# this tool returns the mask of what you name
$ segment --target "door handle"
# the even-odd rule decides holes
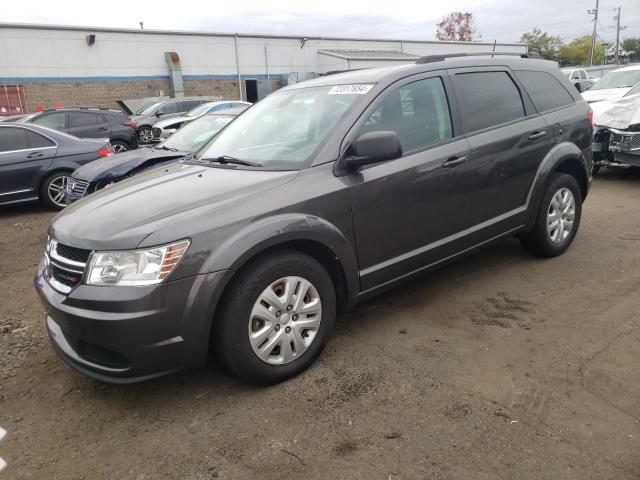
[[[450,157],[447,161],[443,163],[442,167],[447,168],[453,168],[462,164],[466,162],[467,161],[467,157],[465,156],[461,157],[453,156],[454,157]]]
[[[106,127],[102,127],[98,128],[98,131],[106,131],[109,129]]]
[[[29,154],[28,153],[27,158],[35,158],[42,157],[43,155],[43,153],[41,152],[33,152]]]
[[[528,140],[533,141],[539,139],[547,135],[546,129],[542,131],[537,131],[531,134],[528,138]]]

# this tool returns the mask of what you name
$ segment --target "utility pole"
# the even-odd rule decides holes
[[[591,45],[590,53],[589,66],[593,66],[593,60],[595,48],[597,31],[598,14],[599,4],[599,0],[596,0],[596,5],[594,10],[587,10],[587,14],[594,15],[593,24],[593,29]]]
[[[620,63],[619,55],[620,35],[620,23],[621,7],[618,7],[617,12],[616,20],[617,20],[616,34],[615,55],[615,63],[619,65]]]

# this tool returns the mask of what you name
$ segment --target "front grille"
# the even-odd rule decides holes
[[[88,260],[91,253],[91,250],[82,249],[65,245],[63,244],[57,243],[56,251],[59,256],[77,262],[86,263]]]
[[[79,284],[82,278],[82,274],[74,272],[69,271],[51,263],[50,267],[51,273],[53,278],[60,283],[68,287],[72,288]]]
[[[612,133],[610,139],[609,148],[614,151],[619,151],[623,152],[634,151],[640,150],[640,133],[632,132],[627,133],[619,132]]]
[[[47,268],[45,276],[53,288],[65,294],[69,293],[73,288],[81,283],[87,263],[91,254],[90,250],[73,247],[67,245],[61,244],[50,238],[45,256]]]
[[[78,355],[87,361],[95,364],[109,368],[122,369],[128,368],[130,364],[129,360],[121,354],[97,345],[80,340],[77,340],[76,346]]]
[[[67,184],[66,193],[72,196],[77,197],[82,197],[86,192],[89,186],[89,182],[84,181],[73,178],[70,178]]]

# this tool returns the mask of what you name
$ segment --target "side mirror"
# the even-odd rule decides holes
[[[161,111],[157,111],[155,114],[156,117],[160,117],[165,114]]]
[[[581,93],[586,90],[581,82],[575,82],[574,85],[578,92]]]
[[[344,158],[345,165],[348,170],[354,170],[362,166],[394,159],[401,157],[403,153],[399,135],[393,131],[377,131],[363,134],[356,139],[355,144],[355,155]]]

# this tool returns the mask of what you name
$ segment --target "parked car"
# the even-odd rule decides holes
[[[136,122],[138,126],[138,137],[141,143],[150,143],[153,139],[152,126],[161,119],[166,119],[178,116],[183,113],[189,111],[203,103],[211,101],[207,98],[183,98],[181,99],[174,99],[156,102],[143,107],[132,115],[132,120]]]
[[[41,112],[28,115],[18,121],[25,123],[30,123],[65,132],[80,138],[108,138],[115,153],[137,148],[137,124],[124,114],[119,111],[96,107],[85,107],[81,108],[48,109]]]
[[[580,93],[584,92],[591,88],[594,84],[593,80],[589,78],[587,72],[583,69],[578,68],[574,69],[563,69],[562,72],[572,83]]]
[[[495,54],[460,58],[442,55],[421,58],[416,64],[353,71],[297,83],[274,92],[240,115],[189,160],[149,170],[73,204],[52,221],[44,259],[38,266],[35,284],[47,310],[47,326],[54,348],[67,363],[87,375],[109,382],[132,382],[203,364],[213,351],[230,370],[255,383],[276,383],[297,374],[311,365],[329,339],[338,311],[507,236],[518,236],[526,249],[549,258],[563,253],[573,241],[581,221],[581,207],[590,186],[592,128],[588,105],[553,62]]]
[[[635,85],[640,82],[640,65],[633,65],[611,71],[605,75],[588,90],[582,94],[583,98],[590,103],[605,101],[614,101],[622,97]]]
[[[184,126],[168,139],[153,147],[142,147],[134,151],[124,153],[113,159],[99,160],[83,166],[74,171],[71,178],[67,184],[66,200],[68,204],[106,187],[153,167],[159,167],[176,161],[195,152],[215,135],[246,108],[228,109],[212,114],[207,114]]]
[[[600,102],[593,105],[598,106],[605,104],[594,119],[595,127],[593,150],[594,163],[593,170],[594,176],[603,167],[626,167],[631,166],[640,167],[640,82],[622,98],[614,102]]]
[[[167,119],[162,120],[156,123],[152,129],[153,135],[153,141],[160,141],[167,138],[184,125],[206,114],[231,109],[245,109],[252,105],[251,103],[242,101],[217,101],[204,103],[193,109],[183,115]]]
[[[114,150],[106,140],[88,139],[83,140],[62,132],[31,124],[1,122],[0,127],[0,205],[40,200],[45,205],[54,209],[62,209],[65,205],[65,189],[70,173],[78,167],[94,160],[112,155]]]

